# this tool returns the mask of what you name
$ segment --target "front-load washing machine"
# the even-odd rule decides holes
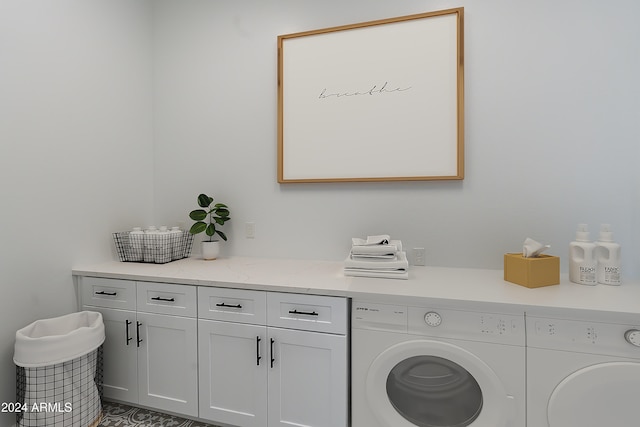
[[[527,409],[528,427],[631,427],[640,426],[638,407],[640,393],[640,318],[636,315],[625,319],[615,316],[593,320],[599,313],[588,313],[575,317],[563,316],[553,317],[540,317],[528,314],[526,318],[527,334]]]
[[[352,427],[524,427],[526,422],[525,405],[525,334],[523,314],[503,313],[494,310],[485,312],[461,310],[435,303],[418,306],[391,305],[354,300],[352,304],[352,384],[351,388]]]

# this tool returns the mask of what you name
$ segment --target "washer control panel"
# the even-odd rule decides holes
[[[437,307],[418,307],[408,306],[408,332],[412,334],[442,338],[463,339],[517,345],[524,345],[525,339],[524,316],[508,314],[468,311]]]
[[[352,328],[399,332],[407,332],[407,307],[405,306],[382,304],[353,301],[352,306]]]
[[[462,339],[518,345],[524,345],[525,339],[524,316],[520,315],[457,310],[438,306],[420,307],[373,303],[353,300],[352,305],[352,328],[396,332],[401,332],[423,336],[456,339]]]

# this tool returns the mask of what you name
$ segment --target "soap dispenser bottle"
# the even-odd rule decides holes
[[[576,283],[584,285],[597,285],[597,280],[596,273],[597,269],[596,248],[596,244],[589,240],[589,233],[587,224],[579,224],[576,235],[576,240],[570,243],[569,272],[569,277],[570,281]]]
[[[602,224],[598,241],[596,243],[596,250],[598,266],[597,269],[597,280],[599,284],[614,285],[621,285],[621,248],[619,244],[613,241],[613,233],[609,224]]]

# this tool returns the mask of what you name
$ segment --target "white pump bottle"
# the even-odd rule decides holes
[[[576,235],[576,241],[570,243],[569,272],[570,281],[576,283],[584,285],[596,285],[597,281],[596,272],[597,268],[596,249],[596,244],[589,241],[589,233],[587,224],[579,224]]]
[[[610,224],[602,224],[598,241],[596,243],[596,251],[598,264],[597,271],[597,280],[599,284],[614,285],[621,285],[621,246],[613,241],[613,235]]]

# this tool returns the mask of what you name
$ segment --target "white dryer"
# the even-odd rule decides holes
[[[594,320],[595,312],[577,317],[540,317],[527,315],[527,415],[529,427],[600,427],[604,426],[627,427],[640,426],[638,407],[640,393],[640,318],[636,315],[622,321],[616,316]]]
[[[525,332],[523,315],[459,310],[439,305],[408,306],[381,304],[354,300],[352,306],[352,427],[524,427],[526,422],[525,405]]]

